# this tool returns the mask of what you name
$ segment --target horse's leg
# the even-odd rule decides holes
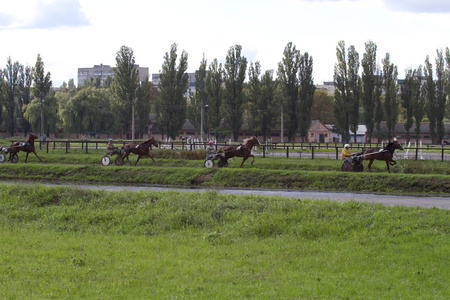
[[[368,169],[371,170],[371,166],[374,160],[375,159],[370,159],[370,161],[368,165]]]
[[[152,161],[156,164],[155,160],[153,158],[150,154],[151,153],[149,153],[145,155],[152,159]]]
[[[37,155],[36,150],[33,150],[33,152],[35,155],[40,161],[41,162],[43,162],[41,158]],[[28,154],[27,153],[27,155],[28,155]]]
[[[26,156],[25,163],[27,163],[27,159],[28,159],[29,152],[27,152]]]
[[[244,163],[248,158],[247,156],[244,156],[243,160],[240,166],[242,169],[242,167]]]
[[[136,162],[135,165],[136,166],[138,162],[141,157],[141,155],[139,154]]]
[[[253,159],[251,163],[251,166],[255,161],[255,156],[253,155],[248,156],[253,158]]]
[[[130,152],[126,151],[125,152],[125,153],[123,157],[123,161],[125,161],[126,158],[128,162],[130,164],[131,164],[128,157]]]
[[[387,160],[386,159],[386,164],[388,172],[389,174],[390,172],[389,161]]]

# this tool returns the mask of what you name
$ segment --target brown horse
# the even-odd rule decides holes
[[[27,152],[26,156],[25,163],[27,163],[28,156],[30,152],[34,153],[37,158],[42,162],[42,159],[37,155],[34,144],[34,140],[38,138],[38,135],[34,133],[29,133],[28,135],[28,139],[24,142],[16,141],[18,142],[13,142],[9,149],[10,156],[9,157],[9,161],[15,162],[18,160],[14,161],[12,158],[20,151]]]
[[[384,148],[380,150],[372,148],[365,151],[364,154],[364,160],[370,160],[368,167],[369,171],[371,168],[371,166],[374,160],[384,160],[386,163],[387,169],[390,174],[390,170],[389,165],[394,166],[397,162],[393,160],[393,156],[395,149],[404,150],[401,144],[399,144],[395,137],[393,141],[388,143]]]
[[[221,147],[218,152],[220,154],[219,156],[222,166],[228,166],[228,159],[235,156],[239,157],[243,157],[243,160],[240,166],[241,168],[244,162],[250,157],[254,158],[251,164],[253,164],[255,160],[255,156],[251,154],[251,149],[252,151],[253,146],[260,146],[259,140],[254,136],[244,140],[242,144],[238,146],[233,146],[233,145]]]
[[[126,144],[122,147],[122,151],[123,149],[125,153],[123,159],[123,160],[127,159],[127,161],[131,164],[128,157],[130,153],[132,153],[138,155],[138,158],[135,164],[135,167],[142,156],[146,156],[152,159],[155,164],[157,164],[156,163],[152,156],[150,155],[149,150],[151,150],[152,146],[152,145],[158,148],[158,144],[155,139],[152,137],[138,144],[133,143],[127,144]]]

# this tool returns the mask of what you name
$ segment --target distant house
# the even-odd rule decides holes
[[[332,135],[332,131],[326,126],[321,122],[318,120],[313,120],[311,124],[310,128],[308,132],[308,142],[315,143],[328,143],[333,142]]]

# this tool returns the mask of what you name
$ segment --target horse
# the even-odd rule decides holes
[[[399,144],[397,140],[395,137],[393,141],[388,143],[384,148],[380,150],[372,148],[368,149],[364,152],[364,160],[370,160],[368,167],[369,171],[371,168],[371,166],[374,160],[384,160],[386,163],[387,169],[390,174],[390,169],[389,165],[393,167],[396,163],[396,162],[393,158],[394,151],[397,149],[401,150],[405,150],[404,149],[400,143]]]
[[[255,156],[251,154],[251,149],[252,151],[253,146],[260,146],[259,140],[254,136],[243,140],[243,144],[237,146],[233,145],[221,147],[218,152],[219,154],[219,158],[223,167],[228,166],[228,159],[234,157],[234,156],[239,157],[243,157],[243,160],[240,166],[242,169],[243,163],[250,157],[254,158],[251,164],[253,164],[255,160]]]
[[[131,164],[128,157],[130,153],[132,153],[138,155],[138,158],[135,164],[135,167],[141,157],[146,156],[152,159],[155,164],[157,164],[156,163],[152,156],[150,155],[149,150],[151,150],[152,146],[152,145],[158,148],[158,144],[155,139],[152,137],[138,144],[132,143],[126,144],[120,149],[124,150],[125,154],[124,155],[123,160],[127,159],[127,161]]]
[[[25,163],[27,163],[28,156],[31,152],[35,154],[35,156],[41,161],[39,162],[43,162],[41,158],[37,155],[34,144],[34,140],[38,138],[38,135],[34,133],[28,133],[28,137],[26,141],[24,142],[17,141],[12,143],[12,144],[9,148],[9,154],[10,152],[9,161],[13,162],[12,158],[20,151],[27,152],[26,156]]]
[[[347,172],[362,172],[364,171],[364,167],[362,163],[364,159],[364,155],[365,149],[362,150],[362,151],[353,155],[349,160],[342,163],[341,170]]]

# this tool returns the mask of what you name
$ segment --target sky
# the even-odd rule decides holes
[[[427,55],[434,64],[437,50],[450,48],[450,1],[444,0],[189,0],[1,0],[0,11],[0,68],[5,69],[8,57],[26,66],[35,66],[38,53],[43,60],[45,72],[50,72],[54,88],[73,78],[77,84],[77,69],[101,64],[115,66],[115,58],[121,46],[127,46],[133,50],[136,63],[143,67],[149,67],[149,74],[161,72],[165,53],[169,52],[172,44],[176,44],[179,57],[184,49],[188,55],[188,73],[197,70],[203,57],[207,60],[208,65],[215,59],[224,64],[228,50],[235,45],[242,45],[242,54],[250,62],[260,61],[262,71],[273,69],[275,77],[278,64],[283,59],[283,50],[291,41],[302,54],[306,52],[313,58],[315,84],[332,81],[338,42],[344,40],[347,47],[354,45],[361,59],[365,51],[365,43],[372,40],[377,46],[377,62],[381,65],[381,59],[390,54],[391,62],[398,67],[399,78],[404,78],[405,70],[423,65]]]

